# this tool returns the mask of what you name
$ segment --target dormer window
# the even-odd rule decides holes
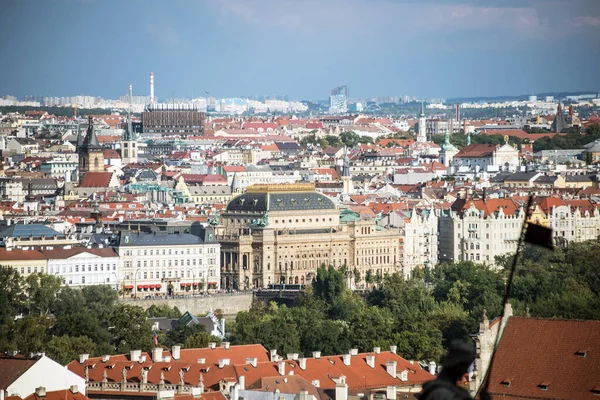
[[[587,351],[585,350],[579,350],[574,354],[578,357],[580,357],[585,358],[587,355]]]
[[[505,387],[510,387],[512,381],[513,380],[509,378],[507,379],[503,379],[505,380],[501,381],[501,385],[503,385]]]
[[[549,383],[547,382],[543,382],[539,384],[538,387],[539,388],[542,390],[547,391],[549,387]]]

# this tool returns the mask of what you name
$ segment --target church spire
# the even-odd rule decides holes
[[[83,147],[99,147],[99,144],[98,139],[95,133],[93,122],[93,116],[89,114],[88,119],[88,126],[86,136],[83,142]]]
[[[132,120],[131,116],[132,110],[132,86],[130,83],[129,88],[129,105],[127,119],[127,123],[122,139],[124,141],[129,141],[133,140],[134,136],[132,125]]]
[[[349,177],[351,176],[350,171],[350,165],[347,148],[345,148],[345,153],[343,162],[342,175],[344,177]]]
[[[424,102],[422,99],[421,110],[419,117],[423,118],[424,116],[425,118],[424,106]]]

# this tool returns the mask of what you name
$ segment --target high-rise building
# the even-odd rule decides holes
[[[346,113],[348,110],[348,102],[349,92],[348,87],[344,85],[335,88],[331,91],[330,100],[330,104],[329,113],[331,114]]]
[[[155,103],[149,105],[142,113],[143,134],[152,136],[173,135],[203,135],[204,131],[205,113],[198,110],[198,106],[191,104],[163,104]]]

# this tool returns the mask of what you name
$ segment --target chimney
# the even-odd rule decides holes
[[[386,399],[389,400],[396,400],[397,396],[396,386],[388,386],[386,389]]]
[[[162,355],[163,349],[158,347],[152,349],[152,358],[153,362],[161,362],[162,360]]]
[[[350,349],[350,354],[353,356],[357,356],[358,354],[358,349],[356,348],[352,348],[354,349]]]
[[[271,362],[275,362],[277,359],[277,351],[276,349],[272,349],[271,351],[270,349],[270,360]]]
[[[278,370],[280,375],[284,376],[285,374],[285,361],[281,361],[279,362],[278,363]]]
[[[390,352],[394,354],[397,354],[397,346],[395,345],[391,345],[390,348]]]
[[[369,367],[374,368],[375,368],[375,356],[371,355],[367,355],[369,356],[366,356],[366,362]]]
[[[341,375],[343,376],[340,376],[339,381],[336,385],[335,392],[335,400],[348,400],[348,386],[345,381],[345,376]]]
[[[42,386],[41,386],[35,389],[36,396],[37,395],[39,397],[45,397],[46,395],[46,388]]]
[[[437,374],[436,373],[436,363],[433,361],[432,360],[429,364],[429,373],[433,375]]]
[[[306,370],[306,363],[307,359],[303,357],[304,358],[299,358],[299,366],[302,370]]]
[[[304,389],[303,388],[300,392],[299,396],[299,400],[309,400],[309,398],[308,391]]]
[[[71,385],[70,387],[70,391],[74,394],[80,393],[79,392],[78,385]]]
[[[397,362],[395,361],[387,361],[386,364],[386,371],[394,378],[396,378],[396,372]]]
[[[198,364],[205,364],[206,360],[205,358],[198,358],[197,361]]]
[[[351,355],[349,354],[345,354],[341,357],[343,357],[343,362],[346,366],[350,366],[351,364]]]
[[[225,367],[223,366],[229,365],[230,361],[229,359],[220,359],[218,360],[219,364],[219,369],[221,369]]]
[[[292,353],[292,360],[298,360],[299,356],[299,354],[297,353]]]
[[[137,362],[139,361],[141,354],[141,350],[131,350],[130,353],[130,361]]]
[[[154,75],[152,71],[150,74],[150,103],[153,104],[154,104],[155,101],[154,96]]]
[[[291,353],[287,353],[286,356],[287,360],[293,360],[293,354]]]
[[[173,360],[179,360],[180,358],[180,351],[181,347],[179,346],[172,346],[171,352]]]
[[[379,354],[380,354],[381,350],[380,347],[374,347],[373,350],[374,353]]]
[[[227,350],[229,350],[230,346],[230,342],[223,342],[223,347]]]
[[[80,364],[86,363],[84,362],[87,361],[89,357],[89,354],[81,354],[80,357]]]
[[[106,354],[107,355],[102,355],[101,360],[104,364],[105,363],[110,360],[110,355]]]
[[[257,366],[257,358],[246,358],[246,363],[249,364],[251,364],[255,369]]]
[[[209,348],[214,350],[216,347],[216,342],[209,342]]]
[[[141,364],[146,362],[147,357],[148,356],[144,355],[140,357],[139,358],[139,363]]]
[[[238,383],[240,390],[245,390],[245,377],[243,376],[239,376],[238,381]]]
[[[313,358],[318,359],[320,359],[321,355],[321,352],[319,351],[315,351],[311,354],[313,354]]]

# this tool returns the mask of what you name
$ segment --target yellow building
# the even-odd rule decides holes
[[[33,273],[47,272],[47,258],[39,250],[24,250],[0,248],[0,265],[13,268],[23,276],[26,276]]]
[[[339,267],[346,266],[349,271],[359,270],[363,280],[369,270],[374,274],[384,275],[402,271],[401,232],[376,226],[375,219],[363,219],[357,214],[349,210],[340,211],[329,197],[316,192],[314,184],[284,184],[280,185],[256,185],[249,187],[246,193],[238,196],[229,202],[219,221],[213,221],[218,239],[221,244],[221,287],[238,289],[259,288],[278,283],[309,284],[320,265],[327,264]]]

